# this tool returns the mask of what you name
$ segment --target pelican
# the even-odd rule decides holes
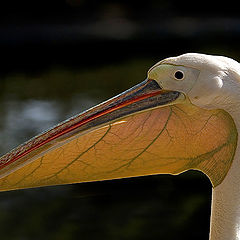
[[[113,98],[63,122],[22,144],[0,158],[0,191],[53,185],[97,181],[156,174],[171,174],[176,175],[191,169],[201,171],[208,176],[212,184],[212,201],[210,235],[210,240],[240,240],[240,148],[238,144],[238,134],[240,127],[240,64],[234,60],[226,57],[192,53],[188,53],[175,57],[166,58],[154,65],[148,72],[146,80]]]

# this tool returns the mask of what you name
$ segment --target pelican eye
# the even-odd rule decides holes
[[[184,78],[184,72],[180,70],[177,70],[174,74],[174,78],[177,80],[183,80]]]

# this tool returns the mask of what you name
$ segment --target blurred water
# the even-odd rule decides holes
[[[46,72],[28,76],[21,74],[8,75],[3,78],[1,83],[2,87],[0,93],[1,104],[0,135],[0,151],[3,153],[17,145],[62,121],[89,108],[106,99],[113,96],[130,87],[136,83],[142,81],[146,77],[146,73],[149,66],[149,60],[134,60],[123,64],[115,65],[107,65],[103,67],[93,68],[85,70],[51,69]]]
[[[0,140],[1,152],[5,152],[8,151],[15,146],[33,136],[38,134],[55,125],[65,118],[72,116],[96,104],[96,100],[92,98],[85,96],[75,96],[70,100],[67,111],[64,111],[64,107],[61,101],[53,100],[39,100],[33,99],[21,100],[15,101],[10,99],[2,103],[3,107],[5,110],[5,116],[1,118],[2,123],[2,127],[0,133]]]

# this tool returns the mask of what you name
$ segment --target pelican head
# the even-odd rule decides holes
[[[194,105],[208,109],[228,108],[225,110],[229,110],[230,106],[236,103],[237,99],[233,102],[233,97],[230,96],[237,91],[232,91],[238,89],[239,89],[240,69],[239,63],[232,59],[226,57],[192,53],[189,53],[174,57],[167,58],[154,65],[148,72],[148,77],[157,81],[162,87],[164,89],[179,91],[184,93]]]
[[[62,184],[85,182],[155,174],[178,174],[191,169],[202,171],[209,177],[213,187],[212,215],[211,220],[211,240],[240,240],[240,153],[238,142],[238,134],[240,127],[240,94],[240,64],[230,58],[191,53],[175,57],[167,58],[154,65],[148,72],[146,80],[132,88],[113,98],[63,122],[26,142],[0,158],[0,190],[6,190]]]

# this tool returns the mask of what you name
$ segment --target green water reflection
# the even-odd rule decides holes
[[[83,70],[54,68],[40,73],[30,74],[17,73],[8,75],[2,78],[0,84],[1,113],[0,126],[0,150],[2,153],[8,150],[40,132],[75,114],[79,113],[98,103],[111,97],[132,86],[138,82],[143,81],[146,76],[147,69],[154,63],[150,60],[133,60],[119,64],[88,68]]]

